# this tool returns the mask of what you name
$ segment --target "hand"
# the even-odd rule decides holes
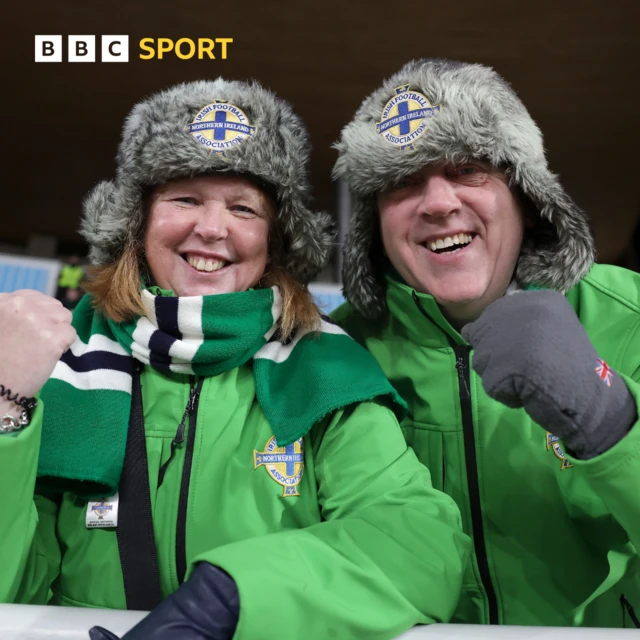
[[[239,615],[239,596],[235,582],[224,570],[205,562],[198,564],[190,579],[159,605],[145,618],[123,636],[122,640],[173,640],[177,638],[181,640],[231,640],[235,632]],[[119,640],[114,634],[100,627],[93,627],[89,632],[90,640]]]
[[[30,397],[39,391],[49,377],[61,355],[66,351],[76,338],[76,331],[71,325],[72,314],[57,300],[34,290],[21,290],[11,293],[0,294],[0,384],[21,396]]]
[[[463,328],[462,335],[474,347],[473,368],[480,375],[487,394],[509,407],[523,407],[534,421],[563,440],[572,454],[579,458],[591,458],[609,449],[625,435],[637,418],[636,405],[624,381],[600,360],[572,307],[563,295],[554,291],[530,291],[508,295],[488,306],[479,319]]]

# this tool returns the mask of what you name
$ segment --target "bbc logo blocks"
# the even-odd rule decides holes
[[[68,62],[95,62],[95,36],[91,35],[84,36],[68,36]]]
[[[129,58],[129,36],[110,36],[101,36],[102,62],[128,62]]]
[[[96,35],[69,35],[67,39],[67,62],[96,62],[97,53],[96,48]],[[100,39],[100,54],[102,62],[129,62],[129,35],[102,35]],[[35,62],[63,62],[63,35],[35,35]]]
[[[62,62],[62,35],[42,36],[35,35],[35,62]]]

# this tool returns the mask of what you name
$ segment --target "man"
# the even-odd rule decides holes
[[[540,131],[510,86],[489,67],[441,60],[412,61],[364,101],[337,144],[339,156],[334,175],[348,182],[354,197],[352,227],[344,250],[344,293],[349,302],[334,313],[335,319],[376,357],[392,383],[409,404],[409,415],[402,424],[406,439],[432,472],[434,485],[454,498],[462,511],[465,531],[474,539],[474,550],[453,622],[565,626],[639,626],[640,590],[637,550],[640,544],[640,435],[637,406],[640,399],[640,276],[612,266],[594,265],[594,243],[586,216],[576,207],[547,167]]]

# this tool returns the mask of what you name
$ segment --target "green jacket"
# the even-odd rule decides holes
[[[378,403],[365,403],[338,412],[319,423],[304,438],[304,471],[297,487],[299,496],[283,496],[284,487],[273,478],[258,454],[264,452],[273,434],[255,398],[251,364],[205,379],[199,400],[196,425],[188,427],[184,442],[194,439],[194,455],[188,481],[188,506],[184,522],[177,515],[186,445],[178,448],[158,489],[158,470],[167,459],[190,392],[189,376],[160,373],[147,367],[141,376],[152,505],[162,591],[166,596],[177,589],[181,580],[176,566],[190,567],[203,560],[222,567],[236,579],[240,595],[240,619],[235,638],[255,640],[276,635],[283,640],[342,638],[391,638],[417,623],[448,620],[454,611],[468,554],[468,538],[461,532],[460,515],[452,500],[432,488],[429,473],[407,447],[392,411]],[[16,436],[0,436],[0,481],[5,488],[0,525],[0,601],[126,609],[115,529],[86,529],[87,502],[68,494],[56,499],[33,495],[42,416],[40,405],[31,424]],[[177,548],[177,528],[186,527],[186,548]],[[300,468],[282,472],[293,476]]]
[[[409,405],[409,414],[402,424],[406,440],[431,472],[434,486],[454,498],[462,513],[464,531],[473,537],[474,551],[453,622],[564,626],[632,626],[625,599],[640,616],[640,566],[636,552],[640,545],[640,428],[637,424],[618,445],[595,459],[581,462],[564,456],[561,443],[554,442],[522,409],[510,409],[488,397],[470,364],[473,351],[444,318],[432,296],[415,293],[407,286],[387,277],[388,317],[379,323],[366,320],[346,304],[333,314],[338,323],[374,355],[391,381]],[[611,266],[597,266],[567,295],[600,356],[623,377],[636,400],[640,398],[640,275]],[[429,317],[419,310],[414,294]]]

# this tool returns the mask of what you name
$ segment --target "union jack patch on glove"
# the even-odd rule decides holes
[[[608,387],[612,387],[613,372],[606,362],[600,358],[597,358],[597,365],[595,369],[596,372],[600,378]]]

